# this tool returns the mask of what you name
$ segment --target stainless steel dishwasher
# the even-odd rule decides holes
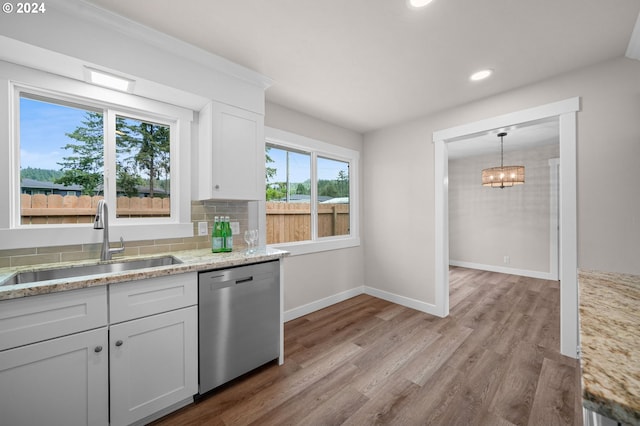
[[[234,268],[201,272],[199,276],[199,393],[202,394],[266,363],[279,357],[280,304],[279,261],[272,261]]]

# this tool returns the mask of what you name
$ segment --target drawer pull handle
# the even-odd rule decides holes
[[[122,340],[117,340],[115,343],[115,344],[117,347],[122,346],[123,342]]]
[[[102,346],[96,346],[94,350],[97,353],[101,352],[103,348]]]
[[[249,277],[243,278],[242,279],[236,280],[236,284],[239,284],[247,282],[253,281],[253,276]]]

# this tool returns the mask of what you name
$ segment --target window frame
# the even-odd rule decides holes
[[[360,224],[359,209],[359,152],[351,149],[328,143],[293,133],[265,126],[265,145],[288,150],[311,154],[311,198],[310,202],[311,212],[311,239],[303,241],[269,244],[270,247],[289,251],[291,255],[299,255],[360,246],[359,229]],[[318,205],[317,182],[317,157],[320,157],[349,163],[349,211],[350,231],[349,235],[318,237],[317,223]],[[266,207],[263,207],[260,213],[265,225],[264,237],[266,233]]]
[[[95,86],[84,82],[0,61],[0,99],[4,99],[6,108],[0,108],[0,126],[9,130],[0,135],[0,164],[4,169],[3,175],[10,184],[0,189],[0,199],[9,201],[0,205],[0,249],[69,245],[101,242],[103,233],[95,231],[90,224],[21,225],[20,220],[20,92],[46,98],[64,105],[66,103],[104,110],[105,132],[105,146],[111,136],[115,142],[115,133],[110,135],[106,128],[107,111],[171,124],[171,168],[172,172],[171,191],[172,197],[170,218],[116,218],[116,194],[106,194],[109,207],[110,235],[113,240],[123,237],[125,241],[188,237],[193,235],[190,210],[190,160],[191,128],[194,114],[191,110],[142,97]],[[105,179],[109,174],[107,153],[105,153]],[[112,168],[115,175],[115,161]],[[115,182],[107,183],[115,186]]]

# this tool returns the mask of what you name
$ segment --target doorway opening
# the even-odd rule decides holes
[[[435,132],[432,137],[435,147],[435,202],[436,236],[435,295],[436,309],[441,316],[447,316],[449,312],[449,226],[448,173],[449,143],[475,135],[485,133],[495,129],[503,129],[523,123],[556,118],[559,124],[559,148],[560,156],[559,179],[561,184],[560,199],[560,256],[562,263],[559,274],[561,283],[560,290],[561,305],[560,322],[560,350],[562,354],[577,358],[578,331],[577,265],[576,146],[576,115],[579,108],[579,98],[576,97],[467,124]]]
[[[558,280],[557,265],[558,252],[557,193],[558,176],[550,161],[559,157],[559,125],[557,116],[550,119],[518,124],[507,129],[493,129],[482,134],[448,142],[449,265],[547,280]],[[501,143],[499,135],[507,132],[508,143],[504,144],[504,164],[524,166],[525,184],[506,188],[482,186],[480,177],[482,170],[495,166]]]

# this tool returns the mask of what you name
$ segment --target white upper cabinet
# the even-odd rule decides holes
[[[265,195],[265,160],[264,119],[263,115],[214,101],[208,104],[200,111],[199,130],[199,145],[197,150],[198,180],[194,183],[197,199],[248,200],[263,200]]]

